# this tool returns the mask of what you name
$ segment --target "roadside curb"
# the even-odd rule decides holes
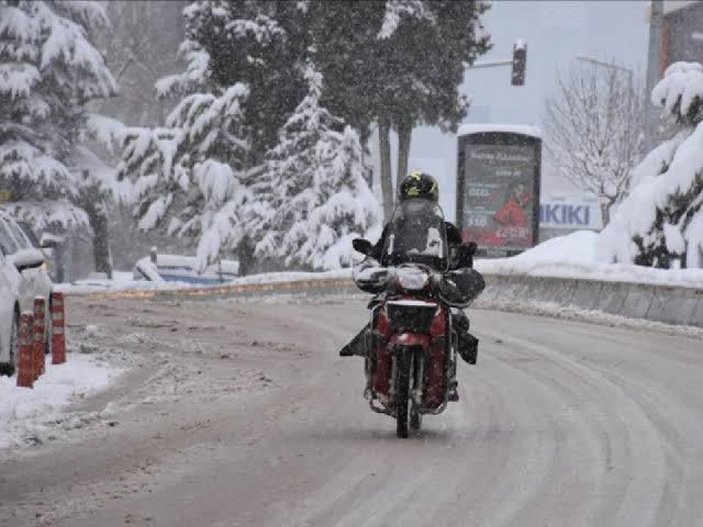
[[[594,310],[630,318],[643,319],[670,324],[703,327],[703,289],[622,282],[566,278],[509,275],[485,274],[487,287],[477,302],[477,307],[507,300],[518,303],[542,302],[564,307],[572,307],[587,310]],[[360,293],[350,278],[323,278],[319,279],[243,284],[234,284],[212,287],[190,288],[171,290],[154,290],[89,293],[87,297],[99,299],[143,298],[156,300],[201,299],[293,294],[300,295],[343,295]]]
[[[360,292],[351,279],[331,278],[303,280],[245,284],[233,284],[211,287],[125,291],[87,293],[86,297],[98,299],[119,299],[138,298],[160,300],[169,300],[184,299],[240,297],[257,296],[269,294],[348,294]]]

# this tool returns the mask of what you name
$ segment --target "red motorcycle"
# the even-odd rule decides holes
[[[440,286],[448,260],[445,226],[441,210],[436,204],[425,201],[401,203],[388,226],[381,260],[377,266],[360,267],[355,273],[357,283],[373,280],[384,284],[384,291],[368,304],[372,311],[365,369],[367,381],[365,395],[373,411],[396,418],[398,437],[407,438],[409,430],[420,430],[422,415],[443,413],[451,399],[457,360],[456,341],[452,327],[451,307],[442,298]],[[356,239],[354,248],[367,255],[371,250],[371,244],[366,240]]]

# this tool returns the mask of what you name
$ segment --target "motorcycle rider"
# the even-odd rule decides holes
[[[475,364],[478,346],[478,339],[469,333],[469,321],[461,308],[477,297],[486,285],[480,273],[473,269],[473,254],[476,248],[476,243],[462,244],[459,230],[451,222],[445,222],[446,233],[449,252],[449,266],[437,285],[441,297],[452,306],[452,325],[457,338],[457,350],[462,358],[470,364]],[[388,232],[388,224],[386,224],[379,240],[367,253],[365,258],[354,270],[354,280],[360,289],[373,294],[379,294],[385,291],[389,278],[388,269],[384,267],[382,253]],[[399,202],[412,199],[423,199],[438,203],[439,193],[437,181],[429,173],[413,172],[402,180],[399,187]],[[368,323],[352,341],[340,350],[340,356],[368,356],[367,343],[371,340],[367,337],[371,329]],[[451,383],[450,400],[458,400],[456,389],[456,380]]]

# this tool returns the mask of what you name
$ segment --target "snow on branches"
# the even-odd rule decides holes
[[[664,77],[652,90],[651,101],[655,106],[661,107],[664,115],[671,115],[682,124],[696,124],[703,120],[703,66],[699,63],[676,62],[667,68]]]
[[[434,15],[426,6],[426,2],[422,0],[387,0],[385,3],[385,12],[382,26],[377,35],[378,40],[384,40],[390,38],[395,32],[403,16],[420,20],[426,20],[433,24],[437,22]]]
[[[362,148],[356,132],[320,105],[323,77],[311,66],[318,52],[306,28],[311,21],[313,5],[306,2],[265,2],[206,0],[191,3],[184,11],[187,37],[180,48],[188,63],[184,72],[158,81],[157,93],[182,98],[161,129],[130,128],[125,133],[125,147],[119,173],[134,183],[133,199],[142,229],[162,228],[195,241],[200,264],[204,266],[224,252],[237,250],[243,269],[249,269],[256,258],[271,258],[278,264],[316,268],[334,268],[351,263],[351,237],[363,234],[378,221],[378,206],[366,182]]]
[[[169,233],[192,237],[199,240],[198,255],[203,266],[217,258],[222,247],[234,247],[243,235],[239,209],[249,196],[246,184],[251,174],[245,163],[248,147],[242,120],[241,103],[248,95],[248,90],[243,84],[235,84],[220,96],[198,93],[185,97],[168,116],[165,128],[128,128],[125,133],[122,161],[118,167],[119,178],[129,178],[133,182],[132,194],[127,198],[136,204],[140,228],[147,230],[165,225]]]
[[[261,236],[256,248],[257,255],[282,258],[287,265],[300,265],[317,269],[335,269],[352,263],[351,239],[363,235],[379,221],[380,213],[379,204],[365,181],[361,146],[357,133],[321,106],[319,102],[322,88],[322,76],[309,66],[305,76],[310,90],[281,130],[279,143],[269,154],[265,170],[268,189],[263,195],[265,203],[254,215],[254,223]]]
[[[22,217],[38,227],[51,221],[64,225],[73,221],[84,221],[84,215],[75,212],[66,200],[75,200],[85,179],[75,173],[81,156],[75,150],[85,130],[84,103],[93,98],[110,96],[116,89],[116,84],[100,53],[89,41],[93,31],[108,23],[103,7],[98,2],[46,1],[11,1],[0,1],[0,187],[10,191],[14,202],[23,202],[12,207],[22,211]]]
[[[598,255],[603,261],[633,263],[661,268],[680,267],[703,267],[703,150],[701,146],[703,142],[703,67],[697,63],[674,63],[666,70],[664,78],[652,90],[652,102],[661,107],[664,113],[678,122],[680,128],[674,136],[651,151],[633,172],[633,182],[637,184],[631,193],[622,203],[612,221],[599,236],[597,246]]]

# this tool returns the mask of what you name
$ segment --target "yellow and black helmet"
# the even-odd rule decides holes
[[[437,203],[439,196],[439,191],[437,181],[430,174],[418,171],[414,171],[404,178],[401,182],[398,190],[399,194],[399,202],[409,199],[427,199]]]

